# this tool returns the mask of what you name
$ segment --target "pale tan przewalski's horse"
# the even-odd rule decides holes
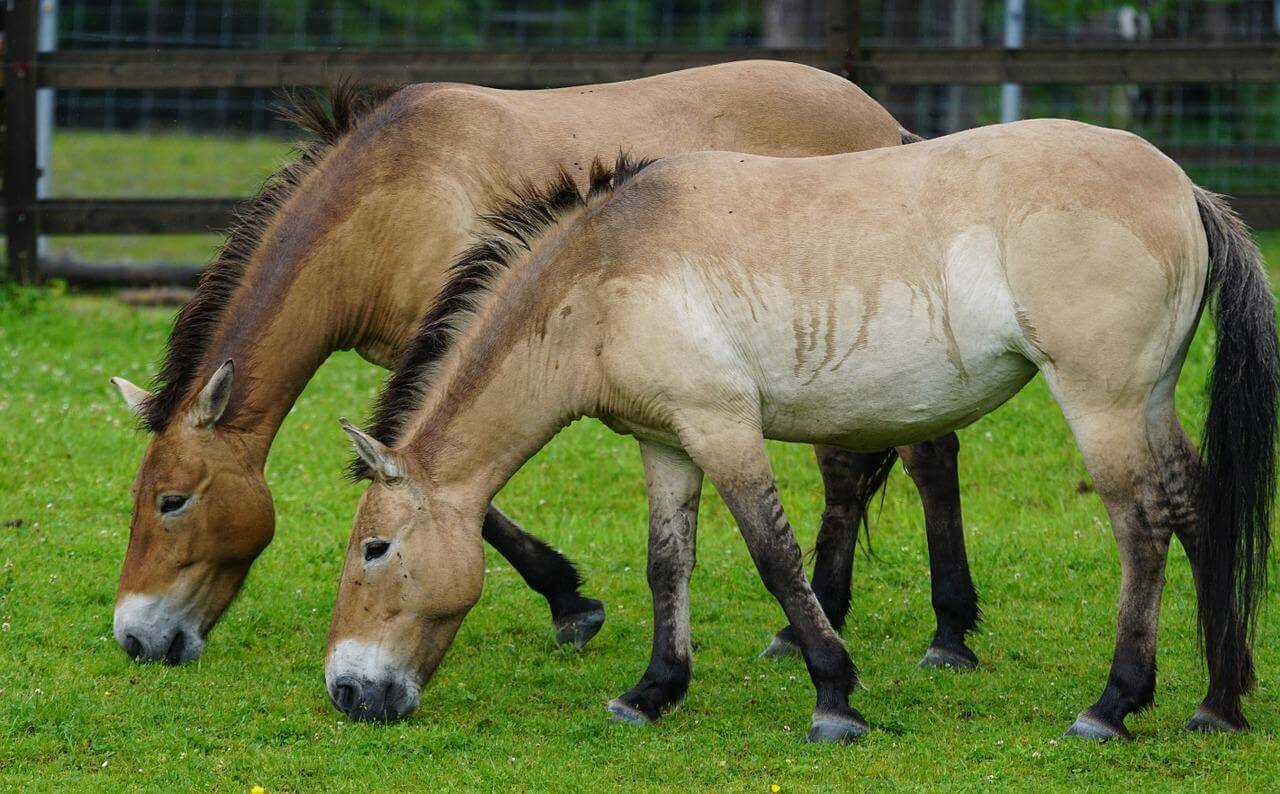
[[[903,147],[812,159],[781,159],[720,152],[673,156],[637,172],[624,164],[583,199],[568,178],[500,214],[495,234],[458,263],[445,299],[429,314],[382,401],[401,410],[396,442],[388,445],[346,424],[371,481],[357,511],[330,631],[325,677],[333,702],[353,718],[393,720],[410,712],[483,586],[480,522],[491,498],[522,464],[571,420],[590,415],[639,440],[650,499],[649,579],[655,604],[652,660],[637,685],[608,704],[619,720],[649,722],[684,698],[692,671],[688,582],[694,565],[697,510],[704,473],[733,513],[761,576],[793,627],[818,695],[810,739],[847,740],[869,729],[848,701],[856,670],[809,586],[770,469],[763,438],[876,450],[946,434],[992,411],[1041,372],[1069,423],[1112,521],[1123,569],[1114,659],[1104,692],[1076,721],[1069,733],[1094,738],[1126,737],[1125,716],[1153,702],[1158,606],[1170,537],[1177,534],[1193,560],[1211,684],[1188,728],[1243,730],[1240,696],[1254,683],[1248,638],[1262,586],[1273,480],[1278,362],[1273,301],[1259,255],[1246,230],[1220,199],[1195,187],[1173,162],[1132,134],[1065,121],[1043,120],[989,127]],[[1203,462],[1174,413],[1175,386],[1202,309],[1212,295],[1219,332]]]
[[[302,389],[330,353],[352,347],[373,363],[389,367],[446,280],[445,269],[468,244],[479,211],[492,206],[515,184],[549,181],[563,162],[581,183],[594,156],[614,157],[621,148],[647,156],[716,148],[789,156],[825,154],[899,144],[902,132],[892,117],[857,87],[837,76],[795,64],[749,60],[622,83],[541,91],[515,92],[452,84],[411,85],[371,108],[346,89],[332,96],[332,113],[312,101],[290,113],[316,134],[298,159],[267,183],[177,319],[153,394],[117,378],[116,383],[153,434],[133,487],[131,535],[117,593],[114,636],[132,657],[183,662],[200,656],[208,632],[238,592],[251,565],[273,537],[276,515],[263,471],[272,441]],[[954,437],[905,451],[925,500],[939,626],[930,657],[959,664],[975,662],[962,640],[978,613],[965,559],[956,484]],[[849,572],[859,511],[885,467],[886,454],[857,455],[829,448],[818,450],[829,492],[814,584],[837,627],[849,604]],[[491,508],[486,514],[482,534],[550,604],[558,640],[582,645],[604,620],[602,604],[579,594],[580,578],[568,561]]]

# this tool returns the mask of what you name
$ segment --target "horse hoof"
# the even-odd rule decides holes
[[[580,651],[598,632],[602,626],[605,619],[605,613],[603,603],[593,599],[588,599],[592,606],[588,610],[554,620],[556,644],[560,646],[572,645]]]
[[[625,724],[638,726],[649,725],[655,722],[648,717],[639,710],[617,698],[609,700],[608,707],[612,721]]]
[[[1185,731],[1201,733],[1242,733],[1248,731],[1248,726],[1235,723],[1213,712],[1203,706],[1198,707],[1193,716],[1185,726]]]
[[[870,731],[869,726],[854,711],[853,715],[815,714],[812,721],[811,728],[807,736],[807,741],[813,743],[832,743],[853,742]]]
[[[800,648],[792,642],[779,636],[775,635],[768,646],[759,654],[758,658],[763,659],[778,660],[788,658],[797,658],[801,656]]]
[[[1123,725],[1113,726],[1093,716],[1086,711],[1081,713],[1069,729],[1065,732],[1064,736],[1082,738],[1097,741],[1108,741],[1114,739],[1130,741],[1133,737]]]
[[[972,670],[978,666],[978,658],[967,648],[962,646],[958,649],[951,649],[931,645],[917,665],[921,668],[950,668],[960,670]]]

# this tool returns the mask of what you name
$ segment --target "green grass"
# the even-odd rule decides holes
[[[854,609],[844,636],[867,687],[853,698],[876,730],[856,746],[804,745],[813,694],[802,664],[754,658],[784,618],[762,586],[723,504],[709,493],[702,511],[698,568],[692,585],[695,674],[687,702],[656,727],[640,729],[608,723],[604,703],[633,684],[647,664],[651,612],[645,577],[645,497],[635,444],[590,421],[575,424],[525,467],[498,498],[505,509],[578,561],[589,579],[585,592],[606,600],[609,615],[602,633],[580,654],[553,648],[547,611],[504,561],[490,554],[485,592],[413,718],[392,727],[350,724],[329,706],[321,674],[328,617],[358,489],[339,478],[350,450],[335,419],[365,412],[382,374],[350,354],[337,355],[322,369],[283,428],[268,471],[279,511],[279,532],[198,663],[181,668],[133,665],[110,639],[114,586],[128,535],[130,483],[145,442],[106,381],[114,373],[145,382],[169,329],[170,313],[126,308],[107,297],[16,294],[0,305],[0,520],[24,522],[0,528],[0,789],[83,787],[118,789],[302,790],[391,788],[653,789],[803,790],[823,787],[1077,790],[1103,787],[1268,790],[1280,784],[1280,651],[1274,589],[1257,650],[1261,690],[1246,703],[1256,731],[1246,736],[1189,736],[1180,729],[1203,693],[1204,676],[1196,651],[1192,589],[1184,554],[1174,545],[1162,615],[1159,688],[1155,708],[1128,721],[1139,741],[1101,746],[1059,738],[1075,714],[1099,694],[1110,662],[1118,581],[1117,554],[1099,498],[1075,489],[1088,476],[1062,419],[1039,378],[1005,407],[962,432],[963,497],[972,566],[982,593],[986,622],[972,642],[983,666],[970,675],[916,669],[932,628],[921,509],[906,477],[895,474],[875,526],[876,559],[857,561]],[[778,444],[771,447],[784,501],[803,545],[810,546],[823,499],[809,449]],[[1180,405],[1193,433],[1200,423],[1209,334],[1200,334],[1183,378]],[[1270,236],[1271,261],[1280,261],[1280,236]]]
[[[150,134],[65,130],[56,132],[53,145],[54,161],[52,188],[54,196],[136,197],[173,196],[247,196],[289,156],[290,144],[283,140],[261,137],[232,137],[171,133]]]
[[[67,130],[56,132],[53,144],[52,194],[57,197],[247,197],[255,194],[261,183],[289,157],[291,143],[265,137],[222,137],[174,133],[156,134],[119,133]],[[153,236],[50,236],[49,255],[93,263],[153,263],[202,265],[209,262],[222,238],[218,235],[161,235]]]

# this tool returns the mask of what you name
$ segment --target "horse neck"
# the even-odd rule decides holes
[[[559,301],[541,307],[506,295],[489,302],[489,309],[476,319],[443,362],[423,408],[406,428],[407,449],[424,464],[434,481],[456,489],[473,505],[487,504],[515,472],[569,423],[593,412],[603,386],[593,352],[600,331],[591,312],[579,308],[565,316]]]
[[[434,201],[437,195],[426,191],[410,200],[395,190],[381,195],[371,193],[340,208],[323,199],[314,202],[304,196],[291,202],[263,236],[264,243],[251,261],[241,285],[219,321],[219,328],[204,358],[206,375],[229,358],[237,363],[236,386],[226,422],[255,440],[264,459],[277,431],[307,383],[333,351],[355,348],[373,362],[390,367],[401,344],[411,335],[422,313],[442,284],[447,266],[467,235],[467,221],[451,206]],[[414,221],[402,220],[404,212],[410,212]]]

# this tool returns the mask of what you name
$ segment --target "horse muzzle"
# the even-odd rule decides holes
[[[175,617],[174,612],[162,597],[131,595],[119,600],[114,613],[113,633],[117,642],[132,659],[139,662],[160,661],[176,665],[198,659],[204,649],[204,640],[196,625],[183,617]]]
[[[354,721],[390,723],[405,718],[418,708],[420,688],[412,676],[386,660],[377,648],[370,647],[361,642],[345,641],[336,646],[326,665],[326,683],[330,698],[335,707]]]
[[[345,674],[336,679],[329,692],[332,701],[336,707],[354,721],[391,723],[404,718],[417,709],[418,699],[406,682],[392,678],[379,680],[364,679]]]

